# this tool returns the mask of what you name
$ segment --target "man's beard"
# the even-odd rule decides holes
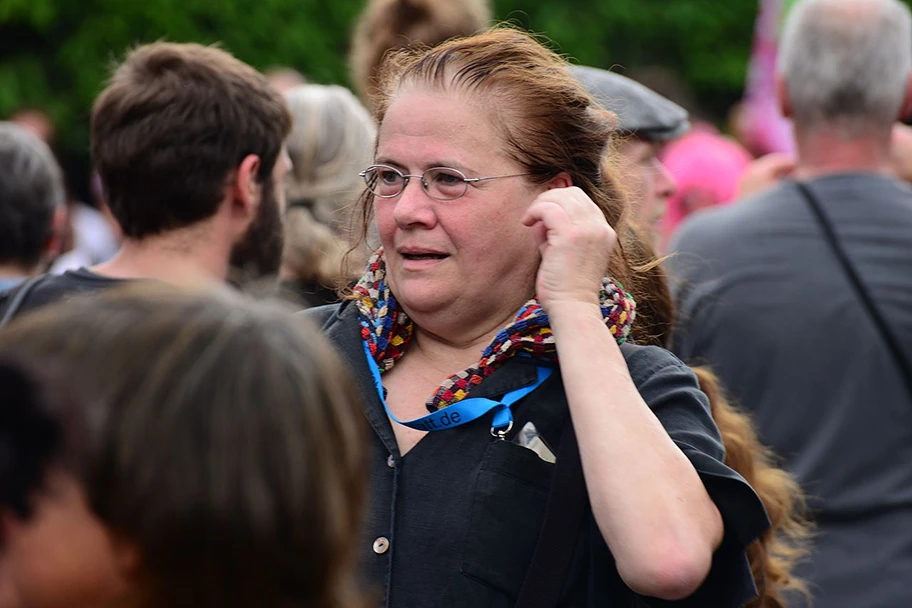
[[[231,252],[230,263],[231,268],[229,276],[236,281],[243,283],[277,273],[281,264],[284,238],[282,218],[275,192],[275,184],[270,176],[263,184],[261,201],[257,215],[240,241],[236,243]]]

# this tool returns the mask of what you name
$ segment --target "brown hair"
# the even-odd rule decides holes
[[[4,456],[0,460],[0,510],[10,509],[20,519],[30,519],[35,506],[34,495],[46,488],[44,483],[50,468],[57,467],[78,474],[84,464],[84,443],[86,432],[86,405],[70,380],[45,362],[28,361],[19,354],[5,353],[0,359],[0,448]],[[0,548],[4,541],[0,537]]]
[[[91,125],[92,156],[106,192],[108,205],[127,237],[138,238],[188,226],[213,216],[223,198],[227,179],[248,154],[259,156],[258,181],[267,183],[292,123],[283,98],[271,88],[259,72],[220,49],[198,45],[159,42],[135,48],[114,72],[108,85],[95,102]]]
[[[796,562],[806,554],[811,528],[805,517],[805,504],[803,492],[797,482],[777,464],[774,454],[759,441],[751,417],[733,405],[727,398],[719,378],[707,366],[692,366],[701,388],[708,398],[712,416],[721,434],[726,453],[724,463],[740,474],[754,488],[766,509],[771,525],[760,538],[749,545],[746,550],[759,594],[745,608],[786,608],[783,591],[792,590],[808,596],[807,586],[792,573]],[[631,227],[622,236],[632,263],[636,266],[632,288],[637,301],[637,317],[631,336],[639,343],[667,348],[675,320],[675,310],[665,271],[655,260],[654,252],[644,233]]]
[[[416,44],[431,47],[455,37],[469,36],[486,28],[491,22],[492,14],[487,0],[371,0],[362,12],[354,31],[350,61],[353,82],[357,91],[367,106],[373,107],[373,97],[378,93],[377,80],[379,69],[385,54],[389,51]]]
[[[81,380],[95,402],[105,404],[93,438],[83,481],[94,512],[116,533],[138,546],[141,562],[136,601],[139,606],[183,606],[340,608],[358,605],[350,578],[351,550],[358,527],[364,477],[361,418],[350,378],[328,345],[306,321],[265,304],[243,300],[226,292],[194,292],[149,285],[135,285],[125,290],[69,300],[16,320],[0,334],[0,358],[13,354],[55,364]]]
[[[605,155],[612,145],[616,118],[596,102],[571,74],[565,61],[527,33],[503,26],[469,38],[448,41],[431,49],[404,49],[388,56],[381,71],[382,95],[378,98],[375,113],[378,124],[382,125],[386,111],[402,87],[417,84],[444,89],[452,87],[497,100],[487,105],[496,114],[493,121],[501,130],[506,153],[522,166],[530,181],[543,184],[563,172],[597,204],[610,224],[619,231],[626,225],[627,202],[615,172],[601,170]],[[618,246],[607,271],[624,284],[629,277],[629,266],[622,246]],[[366,189],[358,200],[361,212],[361,241],[366,236],[372,211],[373,196]]]

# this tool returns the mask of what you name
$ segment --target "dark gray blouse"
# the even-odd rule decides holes
[[[381,608],[510,608],[515,602],[538,538],[554,465],[540,458],[536,452],[517,443],[516,434],[531,421],[546,445],[557,455],[562,429],[569,420],[568,405],[559,372],[514,406],[515,425],[504,441],[490,435],[490,414],[455,429],[428,433],[404,458],[399,453],[391,424],[376,393],[362,347],[356,305],[345,303],[304,312],[317,322],[353,372],[363,398],[364,412],[370,426],[369,487],[359,552],[363,581]],[[584,523],[560,606],[568,607],[667,606],[738,608],[755,595],[755,585],[743,549],[769,526],[761,501],[741,477],[723,464],[724,450],[705,398],[692,372],[669,352],[658,348],[625,345],[621,348],[636,386],[676,444],[692,462],[724,518],[725,536],[707,580],[695,596],[676,603],[635,596],[623,583],[590,511]],[[536,381],[536,365],[514,358],[473,389],[472,396],[495,398]]]

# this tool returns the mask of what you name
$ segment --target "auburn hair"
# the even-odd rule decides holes
[[[616,172],[603,169],[603,160],[614,144],[616,116],[601,107],[572,75],[565,60],[529,34],[509,27],[498,27],[468,38],[450,40],[430,49],[410,47],[388,54],[380,70],[380,88],[375,102],[374,115],[380,129],[388,109],[402,89],[413,86],[466,93],[486,100],[485,109],[499,130],[505,153],[522,167],[530,183],[544,184],[564,172],[600,207],[610,225],[619,231],[627,223],[627,201]],[[366,188],[358,200],[360,227],[357,243],[362,243],[368,234],[374,197]],[[622,245],[617,247],[607,271],[624,284],[629,277],[629,268]]]
[[[809,592],[804,582],[792,573],[798,560],[807,554],[811,527],[805,516],[805,500],[801,488],[792,476],[778,465],[772,451],[760,442],[751,417],[729,401],[719,378],[707,366],[691,366],[702,390],[708,398],[712,416],[720,432],[725,450],[725,464],[740,474],[756,491],[766,510],[771,524],[761,537],[749,545],[746,551],[759,594],[745,608],[786,608],[783,592],[792,590],[807,596]],[[636,342],[668,348],[675,319],[675,308],[664,269],[656,259],[650,240],[645,232],[630,226],[619,239],[626,242],[626,250],[635,269],[631,289],[637,301],[637,316],[631,335]]]

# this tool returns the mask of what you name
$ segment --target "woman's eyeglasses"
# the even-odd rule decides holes
[[[430,168],[420,175],[407,175],[394,167],[383,165],[372,165],[359,174],[364,180],[369,191],[376,196],[382,198],[393,198],[402,193],[411,178],[419,178],[422,187],[426,194],[432,198],[445,201],[458,199],[466,193],[469,185],[478,182],[502,178],[524,176],[529,174],[517,174],[470,178],[458,170],[445,167]]]

